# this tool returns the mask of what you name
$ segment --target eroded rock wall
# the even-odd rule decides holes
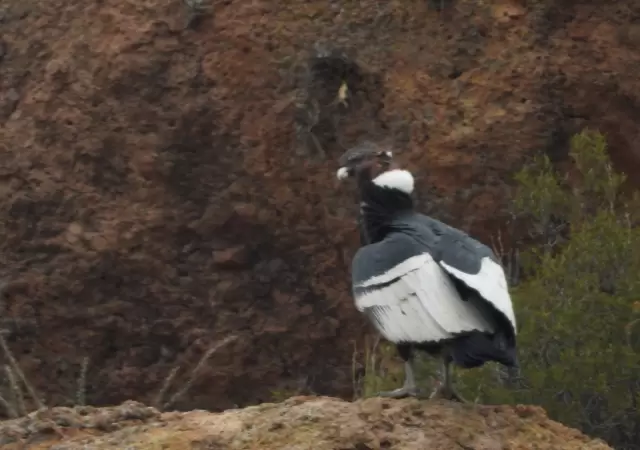
[[[5,284],[0,313],[15,356],[49,405],[72,402],[82,358],[89,357],[87,396],[91,404],[115,403],[129,398],[152,400],[170,370],[179,363],[178,386],[205,351],[228,334],[240,338],[213,354],[179,407],[217,409],[269,400],[273,390],[310,390],[321,394],[350,395],[353,347],[369,328],[353,309],[349,286],[349,261],[357,245],[353,193],[335,183],[336,157],[363,137],[394,145],[401,160],[416,173],[420,208],[486,239],[502,223],[510,175],[535,153],[546,152],[559,162],[566,157],[568,136],[586,125],[608,132],[616,162],[634,174],[640,163],[638,134],[639,2],[458,1],[439,13],[426,1],[356,2],[315,1],[263,2],[238,0],[212,3],[212,10],[188,27],[184,4],[177,0],[7,1],[0,6],[0,236],[0,267]],[[338,95],[342,81],[347,83],[346,106]]]

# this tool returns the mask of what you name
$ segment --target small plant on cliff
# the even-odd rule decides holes
[[[39,410],[47,407],[20,366],[9,347],[3,334],[4,330],[0,330],[0,344],[7,362],[4,366],[4,382],[0,387],[0,404],[9,418],[15,418],[24,416],[34,410]],[[69,402],[75,406],[82,406],[86,405],[86,396],[87,374],[89,362],[89,358],[85,357],[81,362],[74,399]]]
[[[389,390],[394,389],[403,382],[403,375],[402,366],[398,364],[395,347],[387,342],[381,342],[380,336],[373,339],[365,339],[364,347],[361,355],[357,348],[354,348],[352,367],[352,375],[355,398],[368,397],[374,396],[378,392],[382,390]]]
[[[183,0],[185,6],[187,10],[187,17],[186,28],[194,28],[205,15],[211,11],[211,7],[206,0]]]
[[[10,418],[14,418],[25,415],[30,411],[26,405],[23,390],[26,389],[34,405],[39,409],[45,406],[40,398],[20,367],[9,347],[1,331],[0,333],[0,345],[8,362],[4,367],[6,386],[6,392],[4,395],[0,394],[0,403],[4,408]]]
[[[158,410],[166,410],[172,406],[186,394],[192,386],[203,368],[213,354],[223,347],[237,340],[238,335],[231,335],[212,345],[201,357],[193,369],[189,373],[188,377],[180,383],[179,387],[167,400],[166,398],[169,388],[174,381],[181,367],[180,365],[176,365],[168,374],[155,397],[153,404]]]

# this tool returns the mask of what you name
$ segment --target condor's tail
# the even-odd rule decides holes
[[[454,363],[459,366],[465,368],[473,368],[482,366],[487,362],[495,361],[507,367],[517,367],[518,363],[515,344],[511,344],[501,335],[492,335],[482,332],[473,332],[456,339],[453,345],[451,355]]]

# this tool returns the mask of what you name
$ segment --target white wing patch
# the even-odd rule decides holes
[[[355,287],[370,287],[370,291],[356,296],[356,307],[359,311],[371,314],[374,325],[385,338],[393,342],[435,342],[451,338],[457,333],[475,330],[493,332],[493,327],[473,304],[462,300],[452,281],[430,254],[426,253],[408,259],[399,264],[386,273],[361,283]]]
[[[503,268],[489,257],[484,257],[481,262],[481,270],[476,274],[469,274],[452,267],[441,261],[440,265],[449,273],[477,291],[484,299],[492,304],[507,317],[513,326],[514,331],[517,335],[517,329],[515,316],[509,291]]]

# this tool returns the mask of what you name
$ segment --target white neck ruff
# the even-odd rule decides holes
[[[414,178],[409,171],[400,169],[394,169],[382,173],[372,180],[375,185],[382,187],[400,190],[406,194],[411,194],[414,189]]]

